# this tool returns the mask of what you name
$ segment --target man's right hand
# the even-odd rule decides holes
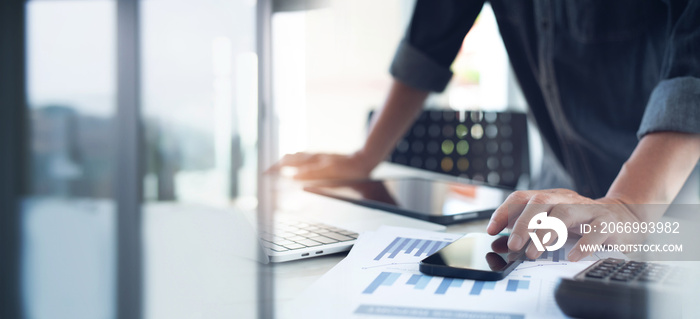
[[[298,180],[331,179],[361,179],[368,178],[374,166],[368,163],[357,153],[350,155],[311,153],[298,153],[285,155],[281,160],[268,170],[268,172],[277,171],[283,167],[293,167],[297,168],[297,172],[293,177]]]

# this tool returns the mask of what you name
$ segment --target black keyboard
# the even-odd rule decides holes
[[[579,273],[572,279],[561,279],[555,291],[555,299],[560,308],[566,315],[582,318],[644,318],[649,317],[650,302],[662,307],[664,315],[675,317],[672,312],[677,311],[681,308],[678,296],[684,273],[680,269],[668,265],[609,258],[598,261]]]
[[[670,271],[671,267],[667,265],[655,264],[643,262],[631,261],[610,258],[610,259],[601,260],[577,275],[575,278],[582,280],[596,280],[601,282],[614,283],[624,283],[627,285],[646,285],[649,283],[666,283],[677,284],[680,277],[672,275],[679,273]]]

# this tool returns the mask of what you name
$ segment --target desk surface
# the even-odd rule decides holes
[[[147,318],[190,318],[200,316],[204,318],[232,317],[241,318],[253,317],[259,311],[270,311],[278,318],[296,318],[291,301],[344,258],[346,253],[262,266],[254,262],[231,258],[232,248],[222,243],[231,242],[231,235],[227,223],[231,223],[225,215],[221,216],[214,213],[193,213],[191,209],[160,209],[148,209],[145,224],[147,239],[145,255],[147,263],[145,267]],[[487,220],[449,226],[447,231],[461,233],[485,231]],[[389,166],[378,171],[378,177],[407,175],[415,172]],[[258,296],[260,284],[258,275],[263,275],[271,295]],[[192,220],[194,214],[196,221]]]
[[[291,303],[298,294],[310,286],[315,281],[332,268],[345,257],[346,253],[334,255],[279,264],[273,266],[272,274],[273,272],[276,287],[275,300],[276,317],[281,318],[295,318],[293,309]],[[464,224],[449,226],[447,232],[459,233],[480,232],[485,232],[487,221],[483,220]]]
[[[154,289],[147,295],[152,299],[146,302],[151,306],[148,317],[157,318],[192,317],[187,315],[187,311],[199,311],[191,314],[201,314],[204,318],[223,317],[250,317],[260,310],[272,314],[277,318],[297,318],[293,303],[296,297],[342,260],[346,253],[309,259],[276,264],[265,267],[259,267],[254,263],[235,265],[231,260],[221,260],[208,266],[210,269],[199,269],[194,273],[206,275],[195,281],[184,280],[186,269],[179,273],[172,273],[168,277],[190,284],[192,288],[185,289],[200,295],[197,301],[179,297],[172,299],[174,282],[169,282],[164,278],[157,282],[152,279],[148,282],[154,282]],[[488,221],[482,220],[449,226],[446,231],[452,233],[484,232]],[[381,168],[376,177],[393,176],[417,173],[390,166]],[[270,294],[256,297],[255,292],[260,288],[259,283],[253,279],[258,274],[262,274],[264,278],[273,279],[267,282]],[[161,266],[155,265],[150,271],[156,273],[170,261],[163,260]],[[218,250],[209,247],[210,251],[206,253],[215,256],[226,249]],[[167,245],[166,241],[152,245],[162,250]],[[225,230],[213,237],[226,237]],[[210,235],[216,233],[214,228],[207,229]],[[201,243],[191,247],[201,247],[207,244]],[[166,218],[171,222],[172,216]],[[163,238],[153,240],[160,242]],[[153,223],[160,224],[160,220]]]
[[[257,262],[237,256],[232,244],[236,235],[231,232],[233,220],[230,209],[193,209],[185,205],[156,203],[144,205],[144,292],[145,318],[254,318],[261,311],[274,313],[278,318],[294,318],[295,314],[291,309],[291,301],[341,260],[345,254],[332,255],[262,267]],[[53,200],[49,199],[26,203],[23,215],[23,292],[29,318],[111,318],[113,313],[115,260],[114,255],[114,210],[111,202]],[[448,226],[447,231],[455,233],[485,232],[486,220]],[[260,278],[273,279],[262,283],[271,284],[268,295],[260,295]],[[387,167],[378,173],[394,176],[405,173]]]
[[[347,252],[335,255],[290,262],[273,265],[271,269],[271,273],[274,277],[275,289],[275,316],[279,318],[295,318],[293,309],[291,303],[300,292],[305,290],[324,274],[331,269],[346,256]],[[389,164],[383,164],[375,172],[373,177],[378,178],[389,176],[421,176],[442,179],[450,181],[459,180],[456,178]],[[479,220],[461,224],[449,225],[445,232],[458,233],[485,232],[486,226],[489,220]]]

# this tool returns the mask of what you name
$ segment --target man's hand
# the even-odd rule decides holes
[[[601,230],[600,223],[641,222],[640,218],[621,201],[617,199],[605,198],[594,200],[580,195],[573,191],[564,189],[551,189],[536,191],[519,191],[512,193],[500,207],[495,211],[487,228],[488,234],[495,235],[507,227],[513,227],[508,244],[509,249],[519,251],[529,241],[528,226],[531,219],[539,213],[547,212],[549,216],[558,218],[564,223],[570,233],[583,235],[569,254],[568,259],[576,262],[591,253],[581,251],[581,245],[589,245],[615,243],[631,243],[641,240],[640,236],[634,234],[604,233],[599,231],[586,234],[581,234],[579,224],[589,224]],[[533,259],[538,257],[543,253],[538,251],[534,244],[530,243],[526,251],[527,257]],[[542,229],[535,231],[540,241],[549,230]],[[542,245],[555,242],[558,238],[554,232],[551,238]]]
[[[266,171],[273,172],[285,166],[299,168],[294,178],[300,180],[323,179],[355,179],[368,178],[371,171],[390,154],[398,141],[408,129],[422,110],[423,104],[429,92],[413,88],[394,80],[386,100],[383,106],[373,117],[368,136],[364,146],[356,152],[350,155],[297,153],[283,156],[282,160]]]
[[[652,222],[659,220],[665,211],[658,206],[645,204],[670,204],[700,159],[700,135],[674,132],[655,132],[643,137],[611,186],[606,196],[596,200],[584,197],[571,190],[558,189],[535,191],[520,191],[512,193],[500,207],[495,211],[487,228],[489,234],[495,235],[506,227],[513,227],[508,245],[510,249],[519,250],[528,242],[528,223],[536,214],[544,212],[563,221],[570,233],[583,235],[567,258],[572,261],[578,261],[590,253],[581,251],[581,244],[628,244],[637,243],[643,239],[643,233],[622,233],[618,231],[602,232],[601,223]],[[531,243],[525,252],[529,258],[537,258],[541,253]],[[585,234],[580,233],[580,224],[588,224],[599,230]],[[547,230],[535,231],[541,241]],[[547,242],[553,242],[557,239],[554,234]]]
[[[293,178],[300,180],[327,179],[359,179],[368,178],[371,171],[374,166],[366,163],[361,156],[356,153],[351,155],[302,153],[298,153],[285,155],[280,161],[268,170],[267,172],[276,171],[284,167],[293,167],[297,168],[297,172]]]

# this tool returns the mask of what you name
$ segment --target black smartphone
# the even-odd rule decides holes
[[[507,246],[508,236],[504,235],[491,236],[483,233],[475,233],[466,235],[433,254],[422,260],[419,267],[420,271],[428,275],[487,281],[501,280],[520,264],[525,259],[525,247],[519,251],[510,251]]]

